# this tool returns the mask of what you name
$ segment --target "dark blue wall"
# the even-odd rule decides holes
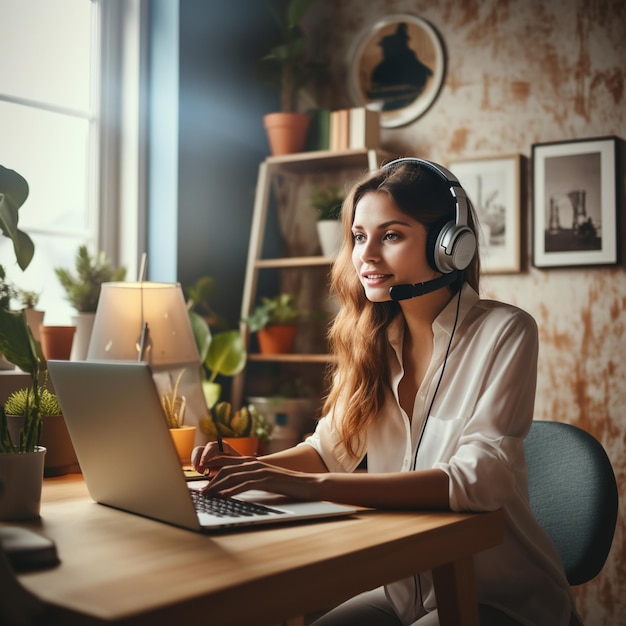
[[[179,280],[184,286],[207,274],[215,276],[220,294],[214,308],[234,324],[238,322],[258,166],[269,152],[261,116],[277,108],[278,94],[257,80],[257,63],[265,48],[264,40],[273,27],[264,3],[257,0],[179,0],[152,0],[151,5],[152,64],[151,69],[151,134],[149,214],[150,258],[160,255],[164,262],[152,261],[149,275],[152,280]],[[172,57],[178,60],[176,73],[172,67]],[[172,117],[177,125],[172,133]],[[176,200],[171,197],[175,188]]]

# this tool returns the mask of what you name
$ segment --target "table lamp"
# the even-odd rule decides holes
[[[200,418],[208,416],[208,412],[202,391],[200,373],[200,359],[180,283],[141,282],[112,282],[103,284],[97,308],[87,356],[87,360],[145,361],[150,365],[157,388],[161,394],[170,392],[181,372],[183,372],[179,386],[180,394],[186,396],[186,416],[185,423],[197,426]]]

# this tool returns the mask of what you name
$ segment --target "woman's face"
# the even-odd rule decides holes
[[[352,261],[365,291],[366,297],[373,302],[390,301],[389,289],[395,285],[427,281],[439,275],[428,264],[425,251],[427,236],[427,229],[423,224],[402,212],[388,194],[377,192],[368,192],[357,203],[352,227],[353,241]]]

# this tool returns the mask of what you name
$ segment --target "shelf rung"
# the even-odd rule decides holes
[[[301,257],[274,258],[270,259],[258,259],[255,263],[255,267],[260,268],[279,268],[315,266],[328,266],[332,264],[333,260],[327,257],[321,256],[305,256]]]

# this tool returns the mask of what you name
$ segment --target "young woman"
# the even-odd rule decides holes
[[[556,549],[534,519],[529,507],[523,441],[533,418],[538,343],[536,323],[528,314],[510,305],[478,298],[479,268],[474,212],[456,178],[444,167],[419,159],[400,159],[369,175],[354,187],[345,202],[342,215],[346,241],[332,269],[332,287],[341,305],[329,335],[336,359],[331,388],[315,433],[297,447],[260,458],[240,457],[230,449],[221,454],[214,443],[195,450],[194,463],[198,472],[219,468],[206,490],[230,496],[251,489],[262,489],[302,499],[320,499],[378,508],[480,511],[502,508],[505,514],[505,537],[503,543],[474,557],[482,625],[566,626],[577,623],[570,592]],[[319,625],[353,624],[366,625],[437,624],[436,601],[430,576],[423,574],[356,597],[320,618]],[[366,456],[368,472],[353,472]]]

